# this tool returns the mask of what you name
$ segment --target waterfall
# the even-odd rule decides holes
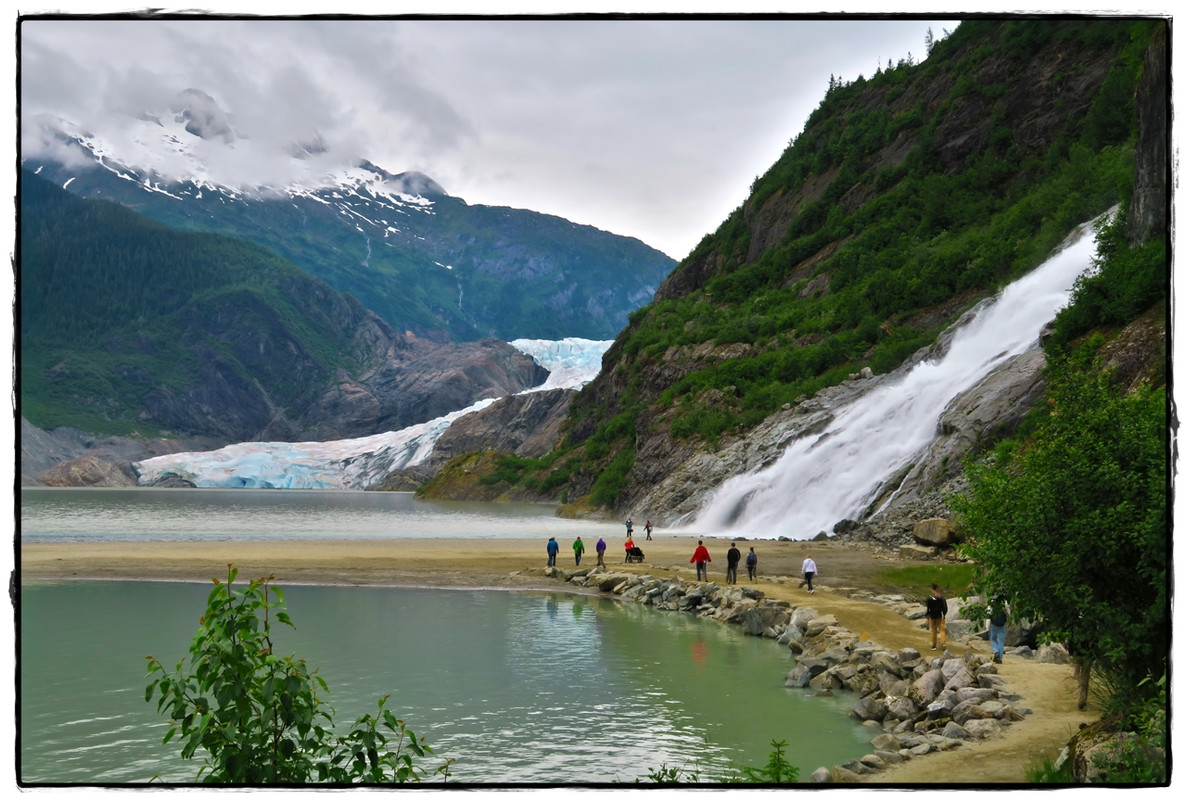
[[[951,401],[1009,358],[1039,346],[1039,334],[1066,303],[1076,278],[1090,266],[1095,247],[1091,222],[1079,227],[1045,263],[1007,287],[955,333],[946,352],[938,358],[924,360],[838,410],[824,430],[792,441],[778,460],[767,468],[728,479],[708,498],[691,527],[704,533],[763,539],[785,537],[802,540],[828,530],[839,520],[858,517],[872,502],[887,479],[912,462],[932,442],[940,416]]]

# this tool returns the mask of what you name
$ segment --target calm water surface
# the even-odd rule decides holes
[[[444,502],[418,500],[410,493],[321,490],[203,489],[118,489],[22,487],[20,495],[21,541],[192,541],[242,539],[501,538],[621,534],[623,526],[601,522],[557,518],[553,505],[531,504]]]
[[[633,782],[665,764],[715,772],[729,764],[755,766],[765,762],[772,739],[786,739],[801,776],[869,752],[870,732],[845,717],[852,697],[820,698],[781,686],[792,661],[784,648],[718,623],[595,597],[545,593],[343,587],[285,586],[287,605],[297,628],[277,631],[278,646],[305,658],[328,681],[336,720],[343,729],[390,693],[389,706],[442,755],[454,758],[453,780],[464,784]],[[204,606],[209,584],[79,581],[21,585],[19,593],[18,659],[19,777],[27,783],[121,784],[157,780],[179,784],[193,781],[199,764],[181,762],[177,743],[160,744],[167,727],[144,697],[146,655],[173,665],[185,655]],[[357,538],[361,536],[553,536],[563,524],[548,507],[421,503],[404,494],[229,490],[21,490],[22,541],[173,540],[216,538]],[[585,522],[596,533],[617,532],[617,526]]]

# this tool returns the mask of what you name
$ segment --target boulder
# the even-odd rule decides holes
[[[835,615],[830,614],[811,617],[805,624],[803,630],[805,635],[810,638],[820,635],[826,628],[838,625]]]
[[[872,695],[868,695],[858,700],[851,711],[849,716],[860,721],[872,720],[881,721],[887,714],[887,705],[884,698]]]
[[[914,718],[919,712],[919,708],[909,697],[903,696],[897,696],[889,700],[886,706],[886,716],[898,720],[908,720]]]
[[[809,778],[809,783],[829,783],[833,782],[833,776],[832,771],[827,768],[822,766],[813,771]]]
[[[940,670],[929,670],[911,684],[908,695],[918,706],[926,706],[933,702],[943,689],[946,679]]]
[[[955,527],[951,520],[940,517],[936,517],[918,521],[913,525],[912,534],[916,543],[920,545],[941,548],[948,547],[956,543]]]
[[[769,628],[788,624],[790,617],[786,610],[778,607],[766,605],[760,605],[748,609],[741,614],[741,623],[743,632],[749,635],[761,635]]]
[[[939,549],[933,546],[929,546],[908,544],[903,546],[898,549],[899,556],[905,559],[914,560],[930,560],[935,558],[939,553]]]

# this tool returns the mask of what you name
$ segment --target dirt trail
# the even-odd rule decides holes
[[[20,581],[90,579],[205,581],[225,576],[228,563],[237,565],[242,580],[273,574],[278,585],[317,584],[558,589],[561,585],[541,573],[546,560],[544,540],[450,539],[339,541],[23,544],[20,548]],[[1005,784],[1026,782],[1025,771],[1044,757],[1054,760],[1078,728],[1100,717],[1092,703],[1084,713],[1076,710],[1070,667],[1008,657],[1000,669],[1009,690],[1023,697],[1022,705],[1033,713],[1005,728],[1001,738],[965,743],[957,749],[916,758],[866,778],[864,782],[884,784]],[[878,574],[906,562],[837,543],[738,541],[744,554],[753,545],[759,558],[757,587],[768,596],[836,615],[840,625],[891,650],[911,646],[926,654],[931,643],[924,627],[897,614],[886,605],[849,598],[853,588],[883,593]],[[695,540],[658,534],[656,540],[635,539],[646,555],[644,564],[623,565],[622,541],[608,541],[607,567],[618,570],[693,580],[695,571],[689,562]],[[802,560],[810,552],[820,568],[816,594],[809,595],[796,581]],[[725,555],[730,540],[705,539],[713,559],[709,579],[724,583]],[[990,652],[987,643],[977,639],[969,645],[950,642],[950,652]],[[561,568],[573,567],[568,542],[562,542]],[[593,566],[595,557],[590,552],[581,566]],[[922,586],[914,600],[925,596]],[[747,582],[743,565],[740,582]]]

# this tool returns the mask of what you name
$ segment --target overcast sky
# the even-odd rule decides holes
[[[231,181],[279,181],[283,154],[296,142],[319,138],[337,159],[365,158],[390,171],[420,170],[466,202],[530,208],[640,239],[679,260],[746,198],[751,182],[774,162],[822,99],[831,75],[850,80],[907,57],[923,60],[928,29],[938,38],[957,25],[951,18],[920,19],[532,20],[241,20],[212,18],[196,20],[25,20],[20,28],[20,93],[22,121],[46,111],[118,141],[130,122],[146,111],[165,111],[176,94],[190,88],[207,92],[228,116],[237,134],[234,165],[212,164],[213,177]]]

